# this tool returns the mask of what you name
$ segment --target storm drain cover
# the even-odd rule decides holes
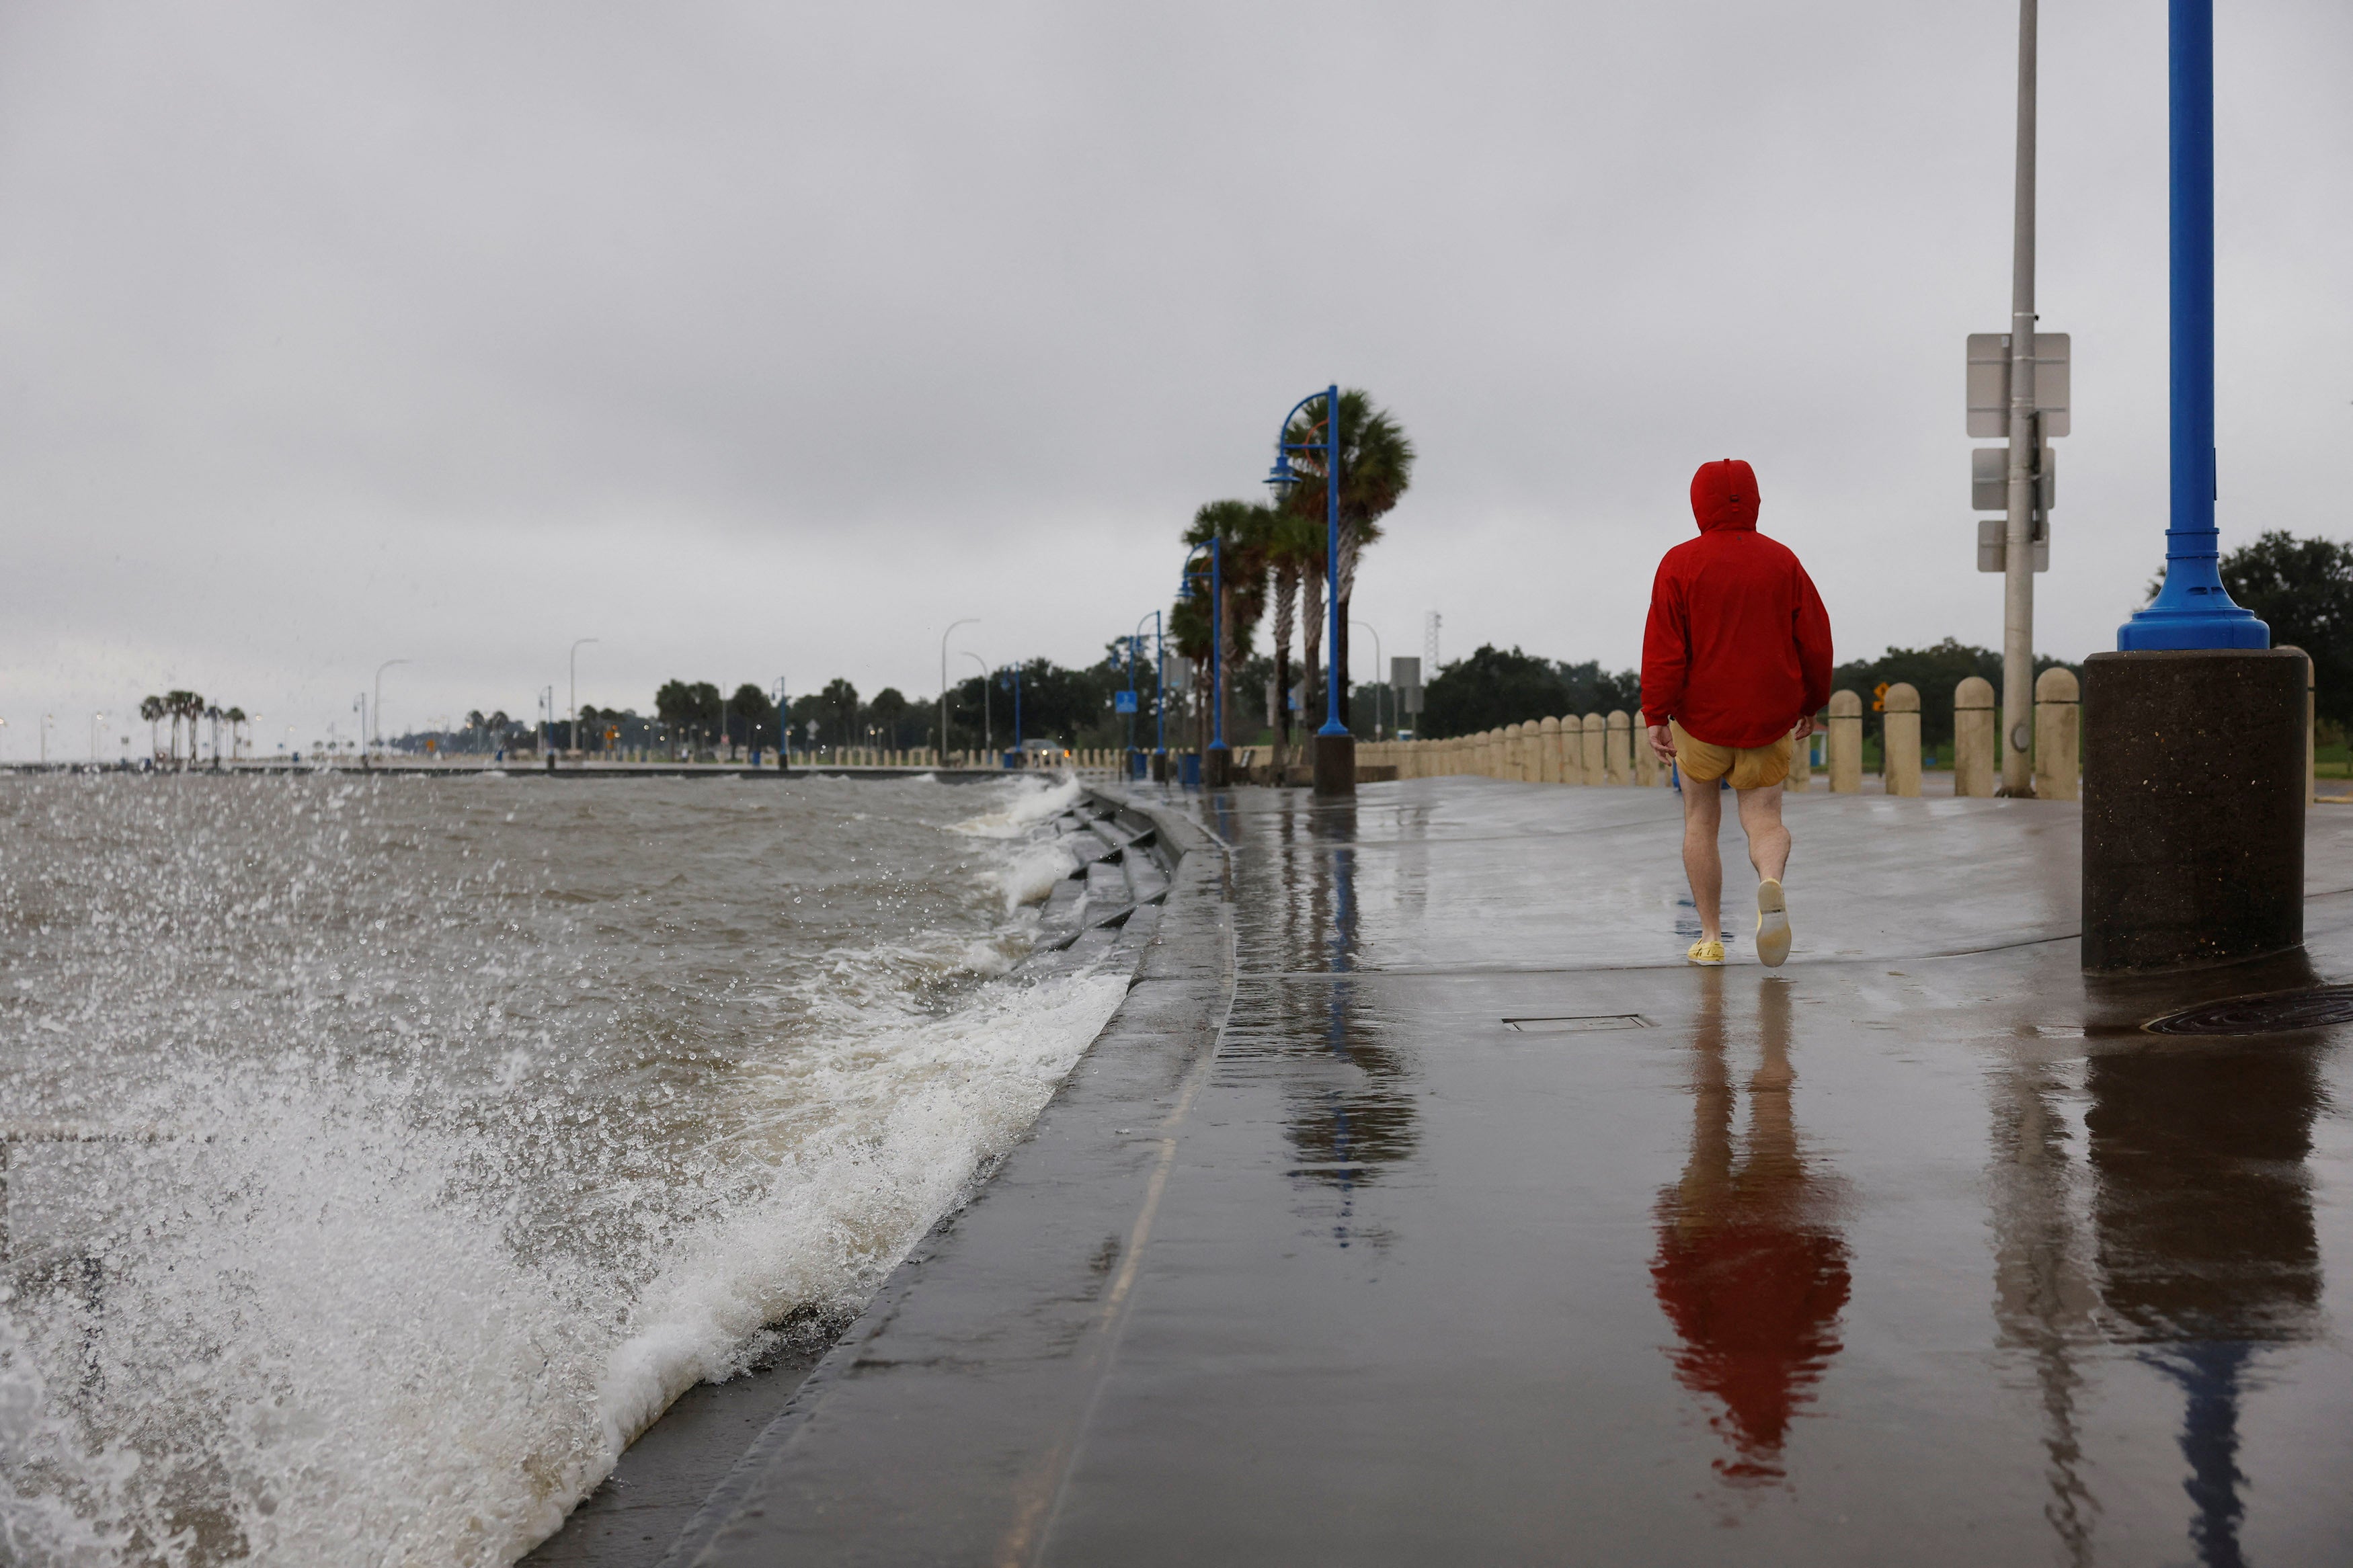
[[[2215,1036],[2255,1035],[2320,1028],[2353,1023],[2353,985],[2327,985],[2301,990],[2227,998],[2187,1008],[2143,1026],[2149,1032],[2170,1035]]]
[[[1508,1017],[1502,1020],[1506,1026],[1517,1032],[1535,1034],[1555,1034],[1646,1028],[1652,1026],[1647,1018],[1639,1015],[1588,1016],[1542,1017]]]

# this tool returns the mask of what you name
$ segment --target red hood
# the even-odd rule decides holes
[[[1755,530],[1758,506],[1758,499],[1755,475],[1749,464],[1740,459],[1724,459],[1701,465],[1694,475],[1691,489],[1691,500],[1699,530],[1704,533],[1719,529]]]

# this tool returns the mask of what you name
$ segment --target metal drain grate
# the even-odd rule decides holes
[[[2315,1029],[2353,1023],[2353,986],[2342,984],[2221,999],[2182,1010],[2145,1024],[2147,1032],[2169,1035],[2209,1036],[2256,1035]]]
[[[1609,1015],[1599,1016],[1538,1017],[1508,1017],[1501,1020],[1507,1027],[1521,1033],[1546,1034],[1648,1028],[1652,1026],[1650,1020],[1641,1015]]]

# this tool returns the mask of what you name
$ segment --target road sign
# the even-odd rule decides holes
[[[1124,689],[1114,692],[1114,711],[1120,714],[1133,714],[1138,711],[1138,699],[1136,691]]]
[[[1967,383],[1968,434],[1974,438],[2005,439],[2009,435],[2010,344],[2010,333],[1975,333],[1967,338]],[[2034,341],[2034,401],[2045,439],[2070,434],[2070,334],[2037,332]]]
[[[1978,520],[1978,570],[1982,573],[2002,574],[2007,570],[2006,518],[1985,518]],[[2042,573],[2049,571],[2050,523],[2047,517],[2039,513],[2031,520],[2032,571]]]
[[[2007,511],[2008,453],[2007,447],[1979,447],[1972,449],[1972,510],[1982,511]],[[2056,449],[2045,444],[2040,447],[2036,508],[2046,512],[2055,507],[2055,480]]]

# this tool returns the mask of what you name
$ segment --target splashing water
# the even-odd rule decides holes
[[[501,1563],[544,1536],[678,1392],[749,1365],[794,1316],[846,1317],[990,1159],[1018,1137],[1124,993],[1116,975],[1028,982],[1019,973],[1041,847],[1027,839],[1071,786],[785,781],[351,780],[111,776],[0,781],[9,868],[0,885],[0,1132],[9,1135],[0,1244],[0,1563]]]

